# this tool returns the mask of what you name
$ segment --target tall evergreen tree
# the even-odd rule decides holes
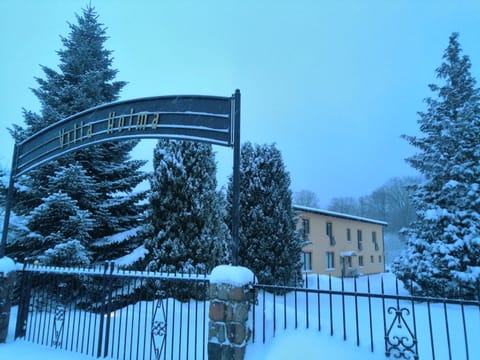
[[[396,262],[394,269],[398,277],[405,281],[411,280],[422,293],[429,295],[478,297],[480,266],[480,95],[475,80],[470,73],[471,64],[468,56],[462,55],[457,33],[452,34],[441,65],[436,71],[438,79],[442,81],[442,85],[430,85],[430,89],[437,96],[426,98],[427,110],[420,113],[418,122],[423,133],[422,137],[404,136],[407,141],[418,149],[418,153],[407,160],[412,166],[423,174],[425,180],[416,186],[413,199],[418,217],[408,230],[408,248]]]
[[[151,255],[151,260],[148,266],[150,270],[193,272],[211,271],[213,267],[225,261],[227,256],[226,245],[229,241],[229,232],[224,220],[222,195],[217,191],[216,167],[212,145],[187,141],[167,140],[160,140],[154,151],[154,172],[151,178],[150,215],[154,236],[145,243]]]
[[[139,169],[146,162],[131,160],[129,153],[137,143],[136,141],[109,143],[93,146],[75,152],[33,170],[21,177],[16,197],[15,211],[19,214],[28,215],[44,202],[53,191],[66,193],[81,210],[89,211],[95,222],[95,227],[90,230],[90,241],[84,245],[90,251],[94,261],[110,257],[97,248],[93,249],[90,244],[97,239],[127,230],[138,225],[139,218],[144,209],[137,203],[146,196],[142,193],[134,194],[133,189],[146,177]],[[70,32],[67,38],[62,37],[63,48],[57,52],[60,60],[58,71],[48,67],[42,66],[46,78],[37,78],[38,88],[33,90],[41,105],[40,113],[24,110],[25,127],[14,125],[11,132],[16,141],[20,141],[53,123],[88,108],[117,100],[120,92],[126,83],[122,81],[114,81],[118,71],[112,68],[112,52],[104,48],[104,44],[107,39],[105,28],[98,20],[98,16],[93,7],[87,6],[75,24],[70,24]],[[64,170],[62,179],[53,174],[60,168]],[[27,249],[25,256],[29,255]],[[25,249],[29,248],[27,243]]]
[[[273,145],[253,145],[247,142],[242,146],[241,153],[240,172],[241,176],[240,185],[240,218],[239,241],[239,264],[251,269],[262,283],[269,284],[282,284],[289,285],[293,284],[301,278],[301,252],[303,241],[296,231],[296,217],[292,205],[292,194],[290,188],[290,178],[285,168],[280,151]],[[229,209],[232,205],[232,180],[229,184]]]

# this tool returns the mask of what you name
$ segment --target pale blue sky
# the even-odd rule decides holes
[[[237,87],[242,91],[242,141],[278,144],[292,179],[292,190],[311,190],[318,194],[323,207],[334,197],[366,195],[392,177],[415,174],[403,160],[415,151],[399,135],[417,133],[417,111],[424,110],[423,98],[430,95],[427,84],[436,81],[434,71],[439,65],[450,34],[457,30],[464,52],[471,57],[473,76],[480,78],[480,1],[401,0],[263,1],[246,0],[236,1],[92,0],[110,37],[106,47],[114,51],[114,66],[119,69],[118,79],[128,81],[121,95],[122,99],[171,94],[200,94],[230,96]],[[22,123],[21,107],[38,111],[38,102],[28,89],[37,86],[33,77],[44,77],[39,64],[55,68],[58,63],[56,51],[63,47],[59,37],[68,35],[67,21],[75,22],[74,13],[80,13],[88,0],[0,0],[0,80],[0,139],[2,143],[0,166],[9,167],[13,143],[5,129],[13,123]],[[225,184],[231,171],[232,150],[218,148],[219,182]],[[140,147],[134,156],[151,159],[151,143]]]

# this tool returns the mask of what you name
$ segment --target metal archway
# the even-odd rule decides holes
[[[71,116],[51,125],[19,143],[15,144],[5,211],[4,225],[0,247],[0,259],[5,254],[15,178],[42,164],[53,160],[81,148],[114,140],[126,140],[146,138],[165,138],[206,142],[223,146],[233,147],[233,155],[232,260],[234,266],[238,264],[239,195],[240,131],[240,91],[236,90],[231,97],[191,95],[150,97],[116,102],[97,106]]]

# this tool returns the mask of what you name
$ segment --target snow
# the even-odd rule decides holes
[[[386,222],[369,218],[357,216],[352,215],[333,211],[303,206],[297,205],[293,205],[293,209],[303,211],[309,212],[318,213],[329,216],[336,217],[344,218],[363,222],[372,223],[380,225],[386,226],[389,224]]]
[[[342,328],[336,328],[334,335],[330,336],[328,327],[317,332],[315,324],[307,330],[302,322],[305,313],[299,312],[299,327],[293,330],[292,321],[286,330],[279,326],[273,336],[267,336],[265,343],[262,342],[261,335],[262,317],[257,317],[258,333],[254,343],[250,342],[247,346],[245,360],[287,360],[299,358],[308,359],[385,359],[383,344],[383,320],[373,322],[375,336],[375,350],[371,353],[368,338],[368,332],[361,332],[360,346],[355,345],[355,336],[348,335],[347,340],[342,339]],[[11,313],[9,335],[5,344],[0,344],[0,359],[33,360],[86,360],[92,357],[44,346],[21,340],[13,341],[13,336],[18,308],[14,307]],[[429,336],[422,336],[429,333],[428,324],[431,320],[436,342],[435,347],[436,359],[448,359],[449,355],[446,345],[444,322],[444,305],[440,303],[433,303],[428,306],[423,302],[415,305],[419,340],[420,358],[431,359]],[[462,313],[465,312],[470,354],[470,359],[478,359],[479,348],[474,344],[479,335],[478,318],[478,306],[469,306],[461,307],[447,304],[451,329],[462,329]],[[385,286],[384,290],[385,294],[408,294],[404,288],[397,288],[393,274],[386,273],[370,277],[372,293],[381,291],[379,279],[383,278]],[[211,274],[214,279],[223,280],[237,277],[244,281],[248,279],[248,269],[230,266],[220,266]],[[452,331],[449,340],[455,350],[455,358],[465,359],[463,331]],[[343,287],[341,279],[320,276],[320,281],[323,285],[330,280],[332,289],[336,290]],[[152,312],[152,303],[141,302],[140,305],[129,305],[132,314],[141,309],[148,314]],[[356,280],[359,292],[365,291],[367,284],[367,277],[361,277]],[[346,291],[351,291],[355,280],[346,278],[344,287]],[[287,308],[295,306],[296,297],[292,295],[287,297]],[[316,276],[311,275],[308,281],[308,288],[316,288]],[[328,301],[322,301],[322,313],[328,314]],[[272,296],[267,296],[268,309],[271,309]],[[271,324],[271,318],[267,315],[267,329]],[[361,310],[365,304],[359,299],[358,304]],[[335,309],[342,305],[338,297]],[[297,293],[299,305],[304,300]],[[283,304],[283,296],[276,306]],[[381,312],[373,311],[381,319]],[[365,312],[361,311],[360,316],[366,316]],[[361,319],[360,324],[364,324],[366,319]],[[177,311],[181,303],[176,302]],[[317,295],[311,295],[312,301]],[[261,312],[262,305],[258,305]]]
[[[115,260],[114,261],[115,265],[119,267],[126,266],[130,265],[139,260],[145,257],[149,252],[143,245],[141,245],[128,254]]]
[[[143,227],[139,226],[132,229],[127,230],[101,239],[95,242],[94,245],[97,246],[102,246],[111,244],[122,243],[128,239],[136,235],[138,232]]]
[[[355,256],[357,255],[355,251],[342,251],[341,253],[340,251],[340,256],[343,257]]]
[[[16,271],[16,267],[15,262],[10,258],[5,256],[1,258],[0,259],[0,275],[6,276],[11,272]]]
[[[71,352],[64,350],[60,350],[27,342],[28,341],[19,340],[14,342],[8,342],[5,344],[0,344],[0,358],[4,359],[27,360],[63,360],[67,359],[72,360],[91,360],[92,357]]]
[[[429,209],[424,212],[424,219],[427,220],[436,221],[442,217],[443,217],[449,214],[448,213],[445,209],[438,208],[434,208],[436,209]]]
[[[221,265],[214,268],[211,273],[210,278],[210,283],[224,283],[229,284],[235,286],[242,286],[252,282],[255,278],[253,272],[247,268],[239,266]]]
[[[294,330],[290,329],[279,333],[264,344],[260,341],[248,344],[244,360],[256,360],[260,359],[273,360],[289,360],[297,358],[312,359],[326,358],[331,359],[385,359],[382,350],[372,354],[367,347],[358,347],[354,344],[345,342],[340,336],[332,337],[326,332],[319,332],[314,329],[302,329]],[[33,358],[37,360],[83,360],[92,359],[92,357],[77,353],[40,345],[22,340],[13,341],[13,336],[18,308],[14,307],[11,313],[9,335],[5,344],[0,344],[0,359],[30,360]],[[243,267],[225,266],[218,266],[212,273],[213,278],[221,280],[232,278],[239,282],[251,281],[253,277],[251,271]]]
[[[380,353],[371,353],[368,349],[351,346],[345,346],[345,342],[314,330],[289,330],[274,338],[267,344],[257,343],[248,345],[245,360],[251,360],[255,359],[276,360],[307,359],[360,359],[364,360],[375,359],[385,359],[384,355]]]
[[[460,185],[460,183],[454,180],[450,180],[444,185],[443,189],[452,189]]]
[[[289,360],[297,358],[312,359],[326,358],[335,359],[385,359],[384,355],[372,353],[365,349],[360,349],[355,346],[346,347],[342,341],[312,330],[299,330],[297,331],[287,331],[275,338],[268,344],[264,344],[258,343],[247,346],[245,360],[256,360],[260,359],[271,360]],[[14,342],[10,341],[5,344],[0,344],[0,358],[4,359],[27,360],[35,359],[36,360],[91,360],[92,357],[76,353],[35,344],[22,340],[18,340]]]
[[[186,111],[182,112],[178,111],[180,112],[176,112],[173,114],[184,114],[195,115],[210,116],[215,117],[230,118],[230,114],[213,113],[205,112],[200,112]]]
[[[467,266],[467,270],[465,272],[457,271],[453,271],[452,274],[457,278],[463,281],[464,282],[468,282],[475,283],[480,277],[480,266]]]

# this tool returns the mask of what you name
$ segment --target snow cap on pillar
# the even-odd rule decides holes
[[[251,283],[256,280],[254,274],[250,269],[240,266],[223,265],[219,265],[212,270],[210,277],[210,283],[224,283],[229,284],[233,286],[242,286]]]

